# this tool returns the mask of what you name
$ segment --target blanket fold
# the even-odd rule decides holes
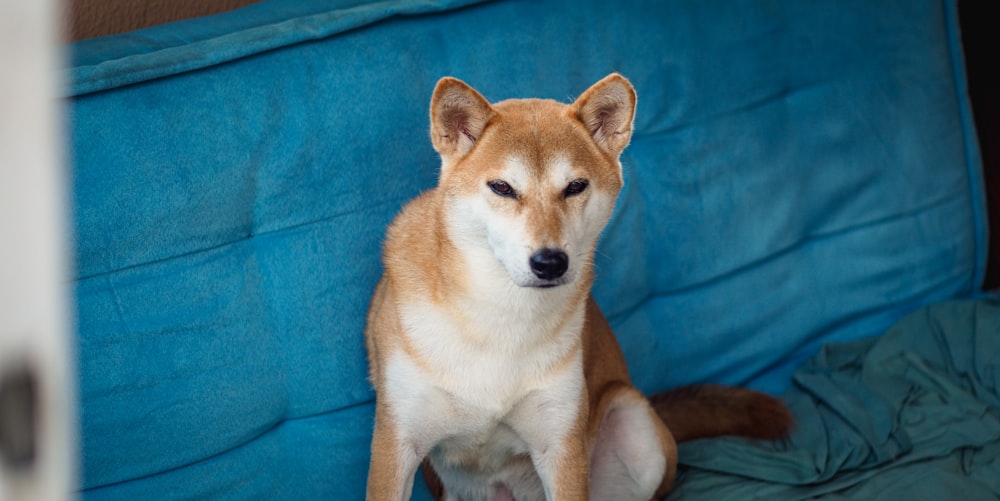
[[[996,499],[1000,492],[1000,394],[1000,296],[974,301],[948,302],[927,307],[905,317],[881,337],[827,346],[796,373],[793,387],[783,396],[796,414],[797,426],[790,439],[779,443],[758,443],[731,438],[690,442],[681,445],[680,460],[686,469],[682,481],[669,499],[710,494],[715,499],[883,499],[889,496],[899,499]]]

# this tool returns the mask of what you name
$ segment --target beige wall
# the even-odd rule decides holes
[[[65,0],[66,21],[69,40],[76,40],[124,32],[177,20],[208,15],[230,10],[254,3],[261,0]]]

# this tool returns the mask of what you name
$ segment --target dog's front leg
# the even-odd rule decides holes
[[[371,448],[371,458],[368,477],[366,500],[371,501],[406,501],[410,499],[416,471],[422,459],[412,447],[408,447],[405,440],[400,437],[398,431],[387,418],[384,406],[377,403],[375,428]]]
[[[583,387],[582,369],[578,371],[571,365],[569,369],[552,377],[550,386],[533,391],[521,401],[509,415],[509,424],[528,445],[533,465],[541,481],[548,501],[587,501],[589,494],[589,456],[586,438],[587,396]]]
[[[559,443],[546,445],[541,450],[532,450],[532,461],[541,480],[544,488],[547,500],[556,501],[587,501],[589,497],[589,460],[582,434],[573,431]]]

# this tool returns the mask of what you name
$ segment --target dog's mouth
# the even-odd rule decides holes
[[[564,282],[555,282],[553,283],[545,283],[533,285],[531,285],[531,287],[541,289],[545,289],[557,287],[564,284],[562,283]]]
[[[535,290],[554,289],[572,282],[572,280],[568,274],[557,278],[545,279],[536,276],[526,277],[523,275],[518,276],[510,275],[513,285],[521,289],[531,289]]]
[[[550,289],[559,287],[565,285],[571,281],[568,276],[564,275],[557,278],[549,279],[541,279],[536,277],[527,283],[522,283],[520,287],[535,289]]]

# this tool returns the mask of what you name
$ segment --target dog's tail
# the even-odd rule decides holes
[[[677,442],[726,435],[732,435],[758,439],[778,439],[787,436],[794,424],[793,415],[780,399],[757,391],[741,388],[707,384],[682,387],[653,395],[650,399],[652,406],[670,430]]]

